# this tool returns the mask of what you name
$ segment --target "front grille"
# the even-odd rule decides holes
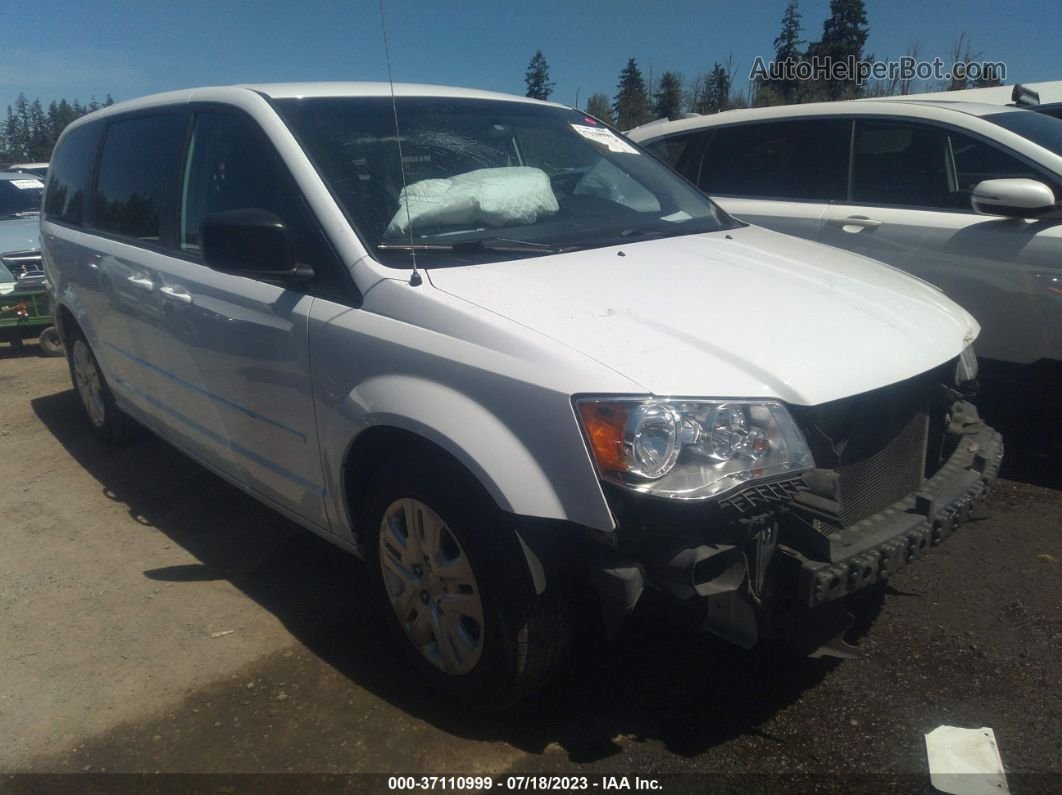
[[[906,425],[895,438],[882,449],[868,458],[838,468],[837,492],[839,507],[838,517],[840,526],[845,527],[881,510],[920,488],[925,467],[925,453],[929,421],[926,412],[918,412]]]
[[[859,522],[918,490],[936,465],[927,465],[927,449],[931,449],[931,437],[942,421],[941,385],[946,374],[943,367],[889,387],[813,407],[792,407],[792,412],[804,431],[817,467],[805,475],[806,490],[794,497],[793,505],[813,528],[826,535]]]

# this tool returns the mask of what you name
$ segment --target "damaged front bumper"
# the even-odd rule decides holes
[[[812,606],[839,598],[890,576],[934,546],[943,542],[974,515],[997,476],[1003,456],[1002,436],[986,425],[980,423],[965,434],[951,457],[917,492],[879,512],[829,536],[829,561],[809,560],[802,556],[797,596],[802,605]]]
[[[658,502],[650,507],[616,503],[627,519],[608,544],[595,544],[589,573],[601,600],[606,629],[614,635],[647,591],[666,596],[670,604],[694,615],[700,627],[747,649],[766,638],[784,640],[810,653],[848,656],[838,637],[847,624],[847,614],[839,600],[886,578],[945,540],[974,515],[1000,470],[1003,452],[1002,437],[980,420],[972,406],[962,402],[958,421],[951,429],[950,451],[933,473],[912,492],[860,519],[837,526],[825,524],[807,509],[809,488],[798,479],[759,484],[721,503],[701,507],[699,515],[659,515],[669,509]]]

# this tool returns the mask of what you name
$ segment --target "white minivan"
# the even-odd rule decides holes
[[[594,598],[610,633],[652,592],[703,629],[748,647],[763,639],[784,639],[811,653],[844,653],[845,596],[882,580],[954,532],[973,512],[998,472],[1003,444],[967,400],[975,376],[977,323],[937,289],[873,261],[738,222],[630,141],[578,110],[513,96],[419,85],[293,84],[202,88],[120,103],[80,119],[65,131],[51,160],[41,224],[43,254],[74,383],[95,432],[116,442],[138,422],[261,501],[365,560],[393,629],[432,688],[478,706],[501,707],[543,684],[564,663],[585,595]]]

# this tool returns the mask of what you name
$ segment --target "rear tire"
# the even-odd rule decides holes
[[[402,458],[384,466],[371,481],[365,513],[367,556],[385,617],[427,689],[475,710],[492,711],[504,708],[546,684],[566,662],[572,634],[571,608],[559,579],[548,576],[545,593],[537,594],[514,525],[470,476],[455,472],[456,464],[438,455]]]
[[[72,382],[93,430],[98,437],[109,444],[118,444],[134,437],[135,423],[118,408],[111,390],[85,337],[79,331],[70,335],[70,350],[68,360]]]

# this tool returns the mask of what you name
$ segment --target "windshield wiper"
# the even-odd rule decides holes
[[[654,236],[668,236],[672,235],[683,234],[684,230],[676,228],[669,228],[665,229],[654,225],[645,225],[630,227],[625,229],[619,233],[620,237],[624,237],[641,236],[645,237]]]
[[[578,250],[579,246],[568,246],[500,237],[488,237],[445,243],[413,243],[398,241],[377,243],[377,249],[392,251],[464,252],[493,251],[536,252],[547,254]]]

